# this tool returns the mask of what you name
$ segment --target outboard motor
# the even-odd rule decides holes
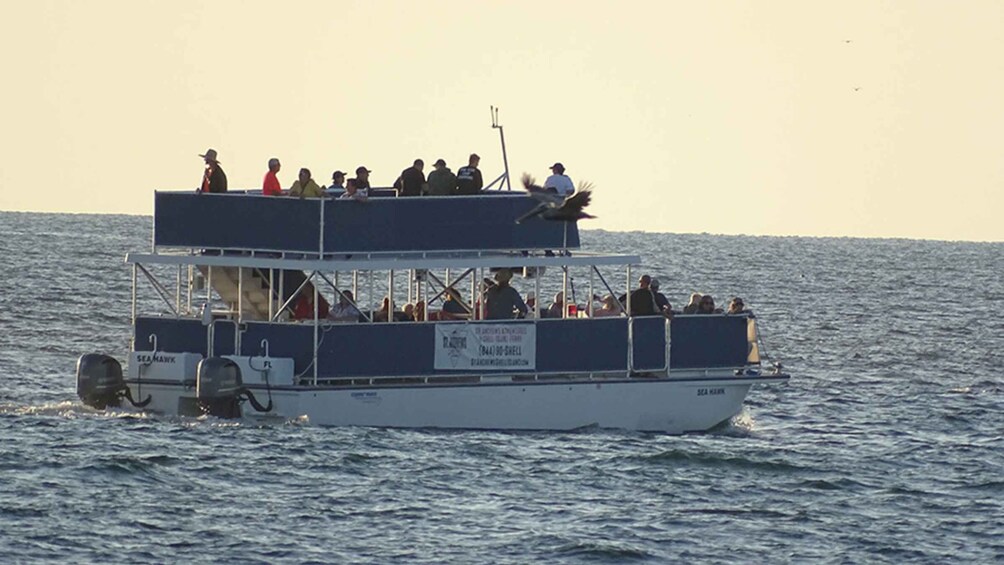
[[[121,364],[113,357],[97,353],[90,353],[81,356],[78,360],[76,373],[77,377],[77,394],[85,404],[99,410],[103,410],[108,407],[120,407],[122,398],[127,399],[133,406],[141,408],[149,404],[152,397],[138,403],[133,400],[123,375]]]
[[[199,405],[204,412],[210,415],[221,418],[241,418],[240,396],[243,391],[243,386],[240,368],[234,361],[223,358],[217,357],[210,357],[199,362],[197,370],[196,395]]]
[[[273,405],[270,397],[267,406],[262,406],[248,389],[243,385],[240,367],[232,360],[219,357],[212,357],[200,361],[197,370],[196,395],[199,405],[204,412],[214,417],[231,419],[242,417],[241,402],[246,398],[258,412],[272,411]]]

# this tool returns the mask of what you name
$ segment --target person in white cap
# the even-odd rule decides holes
[[[197,191],[199,193],[227,193],[227,178],[217,159],[217,154],[216,150],[209,148],[205,154],[198,155],[204,159],[206,166],[201,184]]]
[[[564,174],[565,170],[564,166],[559,162],[550,167],[553,174],[548,177],[544,184],[544,189],[552,189],[560,196],[567,197],[575,192],[575,188],[571,178]]]

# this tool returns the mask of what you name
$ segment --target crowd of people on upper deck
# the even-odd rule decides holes
[[[437,159],[427,177],[424,171],[426,165],[422,159],[415,159],[412,165],[402,171],[392,185],[398,196],[447,196],[479,194],[484,187],[483,177],[479,168],[480,158],[476,153],[471,153],[466,165],[453,172],[442,158]],[[333,171],[330,185],[325,186],[316,183],[309,168],[300,168],[295,181],[284,191],[278,177],[281,167],[280,159],[273,157],[267,161],[267,168],[262,185],[262,194],[268,196],[290,196],[302,198],[318,198],[327,197],[363,201],[368,199],[371,187],[369,176],[372,171],[364,166],[356,167],[354,178],[347,178],[347,173],[340,170]],[[227,179],[215,149],[210,149],[199,155],[206,162],[202,182],[196,191],[200,193],[224,193],[228,192]],[[564,196],[572,194],[575,190],[572,180],[566,175],[564,166],[559,162],[550,167],[552,173],[545,182],[544,187]]]

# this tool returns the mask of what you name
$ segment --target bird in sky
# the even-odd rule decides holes
[[[525,214],[516,219],[516,223],[521,223],[530,218],[538,216],[546,220],[571,222],[586,218],[596,217],[584,212],[584,208],[589,205],[591,199],[592,183],[580,182],[575,193],[567,197],[562,196],[553,191],[539,186],[531,175],[524,173],[522,177],[522,183],[529,196],[538,201],[538,205]]]

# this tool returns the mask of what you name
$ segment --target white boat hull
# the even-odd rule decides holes
[[[755,382],[782,380],[768,377],[730,377],[718,379],[643,379],[563,382],[559,381],[463,385],[428,385],[319,388],[313,387],[283,387],[267,391],[262,387],[252,387],[253,392],[260,403],[273,402],[273,409],[267,413],[258,412],[245,403],[242,410],[244,418],[305,419],[313,424],[325,426],[348,426],[520,430],[571,430],[590,427],[677,433],[707,430],[737,414],[748,391]],[[180,385],[130,383],[133,396],[153,399],[147,410],[174,415],[192,415],[197,413],[194,390]]]

